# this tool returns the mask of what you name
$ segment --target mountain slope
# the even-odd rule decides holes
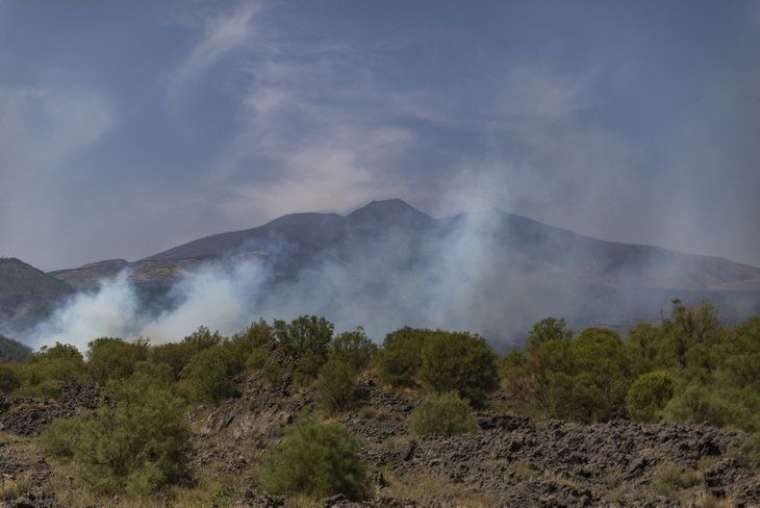
[[[45,273],[22,261],[15,258],[0,258],[0,327],[8,328],[36,320],[43,316],[64,299],[74,293],[73,288],[63,281]]]

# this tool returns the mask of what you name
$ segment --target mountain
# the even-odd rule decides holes
[[[348,214],[318,213],[289,214],[254,228],[203,237],[137,261],[111,260],[50,274],[80,290],[93,289],[101,279],[113,277],[125,269],[145,301],[164,303],[173,284],[209,261],[225,263],[255,257],[271,270],[265,297],[257,309],[294,311],[292,301],[297,300],[296,310],[343,315],[383,316],[388,326],[413,320],[420,315],[435,316],[419,324],[435,324],[445,318],[449,327],[480,327],[483,322],[492,323],[485,328],[500,330],[522,328],[547,314],[562,315],[577,323],[622,326],[640,318],[655,319],[673,297],[689,302],[714,301],[733,320],[751,312],[760,312],[760,269],[719,258],[680,253],[657,247],[600,240],[499,210],[436,219],[397,199],[372,202]]]
[[[16,258],[0,258],[0,329],[9,329],[38,320],[47,314],[59,303],[75,292],[69,284],[34,267]]]
[[[517,215],[492,210],[488,219],[488,233],[496,239],[494,246],[508,256],[528,262],[536,269],[559,270],[594,283],[615,287],[663,288],[697,290],[760,290],[760,269],[718,258],[680,253],[652,246],[603,241],[551,226]],[[151,280],[151,268],[164,266],[163,275],[174,275],[169,267],[185,266],[191,268],[194,261],[246,253],[279,258],[276,262],[280,268],[297,271],[315,260],[330,255],[343,259],[359,244],[391,235],[413,238],[442,238],[450,235],[469,219],[466,215],[436,220],[399,199],[372,202],[345,216],[335,214],[305,213],[286,215],[259,227],[204,237],[153,255],[131,265],[135,269],[144,271],[143,280]],[[72,270],[52,272],[56,276],[78,287],[91,283],[103,274],[94,269],[99,263]],[[112,276],[127,265],[122,261],[112,267],[108,274]]]

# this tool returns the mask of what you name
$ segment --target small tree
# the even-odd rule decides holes
[[[482,407],[486,402],[489,394],[498,388],[498,375],[497,356],[483,338],[466,333],[457,333],[438,331],[424,344],[422,351],[422,364],[420,370],[420,379],[432,390],[439,393],[456,391],[476,407]]]
[[[329,353],[331,357],[339,357],[350,363],[356,371],[360,372],[368,367],[377,349],[376,345],[368,338],[363,329],[360,327],[352,331],[343,333],[334,338],[330,347]]]
[[[222,346],[214,346],[203,350],[193,356],[183,369],[180,375],[180,388],[193,400],[199,402],[216,402],[238,394],[234,382],[234,376],[238,374],[242,368],[242,362],[237,361],[232,355],[230,350]]]
[[[322,498],[340,493],[352,500],[361,500],[368,496],[370,486],[365,467],[359,457],[360,444],[344,427],[335,423],[321,423],[306,419],[298,422],[288,430],[282,440],[270,450],[265,457],[261,471],[261,484],[267,492],[277,495],[305,495],[315,498]]]
[[[430,338],[433,333],[431,330],[417,329],[407,327],[394,331],[386,336],[382,348],[378,353],[377,357],[378,373],[382,381],[393,386],[413,386],[422,363],[422,357],[421,353],[423,346]]]
[[[532,349],[547,341],[558,340],[568,340],[572,338],[573,332],[568,328],[564,319],[558,319],[550,317],[542,320],[534,324],[528,336],[528,348]]]
[[[281,320],[275,320],[273,328],[276,342],[281,351],[295,359],[295,371],[296,377],[303,381],[311,380],[317,377],[320,369],[327,359],[329,345],[333,336],[334,325],[322,317],[303,315],[288,323]]]
[[[410,430],[414,433],[420,435],[439,435],[446,436],[475,431],[478,427],[474,412],[468,403],[455,392],[431,395],[418,407],[412,413],[410,419]]]
[[[669,375],[663,372],[649,372],[640,376],[631,386],[626,397],[626,406],[629,414],[632,419],[645,422],[657,422],[660,418],[660,413],[673,396],[675,387],[675,382]]]
[[[118,338],[99,338],[89,343],[87,369],[92,380],[102,385],[111,379],[125,379],[132,374],[137,363],[146,359],[148,352],[148,342],[140,341],[130,343]]]
[[[336,412],[347,408],[356,400],[356,383],[357,371],[353,365],[346,359],[340,356],[331,356],[329,360],[324,364],[320,372],[317,384],[320,400],[323,405],[329,412]]]

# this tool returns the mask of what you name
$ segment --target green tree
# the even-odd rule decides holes
[[[352,365],[354,369],[358,372],[362,371],[369,366],[377,350],[376,346],[366,335],[362,327],[360,327],[352,331],[345,332],[335,337],[332,342],[329,349],[329,355],[332,357],[339,357]]]
[[[188,395],[191,400],[198,402],[218,402],[226,398],[232,397],[238,394],[233,378],[242,370],[243,365],[233,355],[231,350],[221,345],[216,345],[202,350],[194,355],[185,366],[180,374],[180,386],[183,392]]]
[[[111,379],[125,379],[132,374],[137,363],[146,359],[148,355],[148,344],[144,340],[130,343],[118,338],[107,338],[103,337],[90,342],[88,346],[88,353],[87,370],[92,380],[102,385]]]
[[[498,388],[498,373],[497,356],[483,338],[467,333],[457,333],[436,331],[422,347],[422,364],[420,368],[420,378],[426,386],[438,393],[456,391],[476,407],[482,407],[487,401],[489,394]]]
[[[378,352],[377,357],[378,374],[382,381],[393,386],[413,386],[416,382],[417,375],[422,364],[422,349],[425,343],[429,341],[434,332],[430,330],[416,329],[406,327],[388,334],[385,338],[382,349]]]
[[[278,347],[283,353],[294,358],[295,362],[295,373],[298,380],[306,381],[316,378],[320,369],[327,359],[329,345],[333,337],[334,325],[322,317],[302,315],[289,323],[281,320],[275,320],[273,326],[275,339]]]
[[[527,343],[529,349],[535,348],[544,342],[558,340],[567,340],[572,338],[573,332],[568,328],[564,319],[558,319],[550,317],[542,320],[534,324],[528,336]]]
[[[305,495],[319,499],[341,493],[351,500],[360,500],[368,497],[370,485],[364,465],[359,458],[360,444],[343,426],[335,423],[319,423],[309,419],[299,421],[288,430],[280,442],[273,447],[266,455],[261,469],[260,481],[266,492],[277,495]]]
[[[358,372],[352,363],[343,356],[331,356],[321,369],[317,383],[317,387],[321,403],[328,411],[333,412],[343,410],[351,406],[355,401],[357,397],[356,388],[356,380]]]

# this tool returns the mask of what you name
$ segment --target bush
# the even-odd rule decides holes
[[[3,363],[0,366],[0,393],[7,395],[9,394],[21,386],[21,379],[18,370],[20,369],[15,364]]]
[[[530,350],[545,342],[555,340],[568,340],[572,338],[573,332],[568,328],[564,319],[558,319],[549,317],[534,324],[528,336],[527,343]]]
[[[328,348],[333,336],[334,325],[322,317],[304,315],[288,323],[281,320],[274,320],[273,331],[277,346],[286,355],[292,357],[295,361],[294,371],[297,379],[301,381],[307,381],[316,378],[322,365],[326,362],[328,354]]]
[[[101,493],[112,493],[124,490],[131,494],[142,495],[150,494],[168,484],[176,483],[187,477],[189,460],[189,429],[184,418],[184,405],[168,388],[152,379],[137,375],[127,380],[109,383],[109,391],[117,402],[115,409],[105,404],[92,414],[54,421],[40,437],[42,447],[46,454],[72,461],[78,478],[93,491]]]
[[[438,393],[456,391],[476,407],[482,407],[487,401],[488,395],[498,388],[498,377],[497,356],[483,338],[465,333],[456,333],[437,331],[424,345],[422,351],[422,364],[420,370],[420,378],[426,386]]]
[[[663,372],[649,372],[640,376],[631,386],[626,397],[626,406],[630,417],[635,420],[645,422],[657,422],[660,418],[660,413],[673,396],[675,387],[675,382],[669,375]]]
[[[466,401],[460,398],[456,391],[447,393],[431,395],[418,407],[412,413],[410,419],[410,430],[414,433],[420,435],[439,435],[448,436],[475,431],[478,427],[474,411]]]
[[[364,329],[360,327],[353,331],[343,333],[334,338],[330,346],[329,355],[332,357],[338,357],[351,364],[357,372],[361,372],[369,366],[377,349],[376,345],[365,335]]]
[[[79,479],[95,492],[110,493],[125,490],[131,494],[143,495],[152,493],[168,484],[176,483],[187,477],[187,467],[189,463],[189,429],[184,417],[185,406],[168,388],[157,383],[152,379],[137,376],[126,380],[111,383],[109,390],[117,402],[116,407],[102,406],[93,414],[55,422],[41,438],[44,449],[55,456],[71,458]]]
[[[714,389],[698,384],[690,384],[685,390],[673,397],[663,410],[663,418],[668,421],[711,425],[720,427],[732,424],[741,426],[741,422],[747,422],[752,418],[746,408],[731,403],[725,395],[719,393]]]
[[[44,432],[40,435],[39,440],[45,455],[60,458],[70,459],[73,457],[77,439],[79,439],[79,432],[84,418],[78,417],[71,418],[60,418],[55,420],[50,423]]]
[[[157,345],[150,348],[149,360],[154,363],[169,365],[173,379],[178,380],[181,372],[193,356],[201,351],[218,345],[222,342],[222,338],[218,332],[211,333],[209,329],[205,327],[200,327],[197,331],[186,337],[180,342]]]
[[[370,489],[365,467],[359,459],[360,443],[341,425],[334,423],[320,423],[310,420],[301,420],[289,429],[281,441],[266,453],[261,471],[260,479],[265,491],[275,495],[306,495],[315,498],[322,498],[341,493],[351,500],[366,499]]]
[[[414,329],[406,327],[393,332],[387,335],[384,341],[382,349],[378,352],[377,358],[378,374],[382,381],[393,386],[413,386],[416,382],[416,378],[422,363],[421,353],[423,346],[429,339],[433,332],[430,330]]]
[[[339,356],[331,356],[321,369],[317,383],[317,387],[321,403],[328,411],[333,412],[343,410],[351,406],[356,401],[356,379],[358,373],[353,364],[343,357]]]
[[[234,378],[242,369],[242,362],[237,361],[232,355],[231,351],[223,346],[214,346],[196,353],[185,366],[180,374],[180,388],[192,400],[198,402],[218,402],[226,398],[236,396],[238,393],[234,383]]]
[[[140,341],[130,343],[118,338],[99,338],[89,343],[87,369],[89,374],[93,381],[102,385],[112,379],[124,379],[131,376],[137,363],[146,359],[148,352],[148,342]]]
[[[616,332],[599,328],[590,328],[583,331],[578,337],[571,341],[570,350],[572,369],[567,373],[576,377],[573,393],[590,403],[589,410],[584,412],[578,420],[583,421],[606,421],[616,417],[625,417],[625,405],[627,392],[633,380],[633,365],[624,344]]]
[[[738,452],[738,457],[743,464],[751,468],[760,468],[760,433],[756,432],[747,437]]]
[[[19,371],[22,385],[17,391],[18,395],[33,397],[55,397],[59,396],[64,384],[68,382],[78,382],[84,379],[85,369],[84,358],[74,346],[57,343],[51,348],[44,347],[37,353],[32,355],[25,363],[21,364]]]

